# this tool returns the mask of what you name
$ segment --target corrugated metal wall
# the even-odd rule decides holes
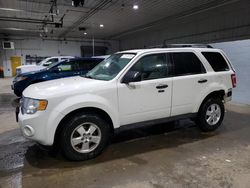
[[[193,15],[186,16],[182,18],[178,18],[171,20],[167,20],[163,21],[157,25],[148,29],[145,29],[134,33],[120,37],[121,49],[142,48],[156,45],[161,44],[165,39],[169,43],[200,43],[204,42],[207,43],[223,41],[229,41],[241,39],[246,39],[250,38],[250,13],[249,9],[250,5],[250,0],[241,0],[230,4],[207,10],[204,10],[200,13],[196,13]]]
[[[240,41],[228,42],[212,44],[213,47],[223,49],[221,50],[225,51],[231,61],[233,65],[236,70],[237,78],[237,87],[238,88],[234,89],[233,96],[233,101],[240,103],[246,104],[250,104],[250,40],[242,40],[244,41]]]

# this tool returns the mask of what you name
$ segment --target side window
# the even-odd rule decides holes
[[[148,80],[164,78],[171,76],[171,71],[170,60],[166,54],[155,54],[151,55],[148,55],[141,58],[130,70],[131,71],[137,71],[141,73],[141,80]]]
[[[93,69],[96,65],[100,63],[100,61],[94,60],[81,60],[79,65],[81,70],[87,71]]]
[[[54,58],[50,60],[51,63],[55,63],[59,61],[59,59],[58,58]]]
[[[59,65],[58,66],[58,67],[61,72],[70,71],[75,71],[79,70],[79,62],[77,61],[66,61],[68,62],[64,62]]]
[[[174,72],[175,76],[179,76],[197,74],[201,74],[206,72],[204,66],[195,54],[191,52],[175,52],[177,53],[172,53],[172,57],[174,65]]]
[[[51,64],[56,63],[60,60],[57,58],[53,58],[51,59],[46,62],[45,62],[43,66],[49,66]]]
[[[203,55],[207,60],[215,72],[226,71],[230,70],[227,63],[224,58],[220,53],[216,52],[202,52]]]

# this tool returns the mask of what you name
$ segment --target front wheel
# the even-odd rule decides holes
[[[64,126],[61,133],[61,147],[62,151],[66,158],[77,161],[91,159],[95,157],[101,153],[108,143],[109,139],[110,132],[109,125],[101,118],[95,114],[90,114],[80,113],[73,116]]]
[[[210,98],[212,99],[209,99],[203,103],[199,111],[197,119],[197,124],[202,131],[207,132],[216,130],[221,124],[224,118],[224,114],[225,108],[224,110],[224,105],[221,99],[214,98]]]

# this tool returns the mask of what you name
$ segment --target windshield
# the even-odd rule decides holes
[[[43,66],[44,63],[48,61],[48,58],[43,59],[45,60],[40,61],[37,65],[42,66]]]
[[[104,80],[108,81],[112,79],[117,76],[119,72],[133,59],[136,54],[130,53],[121,53],[117,54],[114,54],[112,55],[108,58],[104,60],[90,71],[85,76],[93,79]]]

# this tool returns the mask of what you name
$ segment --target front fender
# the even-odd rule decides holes
[[[78,95],[70,97],[64,99],[53,108],[48,119],[47,129],[45,130],[49,130],[48,134],[50,135],[48,139],[50,140],[54,140],[55,133],[58,126],[62,119],[68,114],[78,109],[90,107],[97,108],[102,110],[106,112],[110,117],[113,123],[114,128],[115,128],[119,127],[118,110],[118,106],[114,106],[117,104],[114,102],[110,103],[108,100],[100,96],[95,95],[91,94],[86,94],[82,95]]]

